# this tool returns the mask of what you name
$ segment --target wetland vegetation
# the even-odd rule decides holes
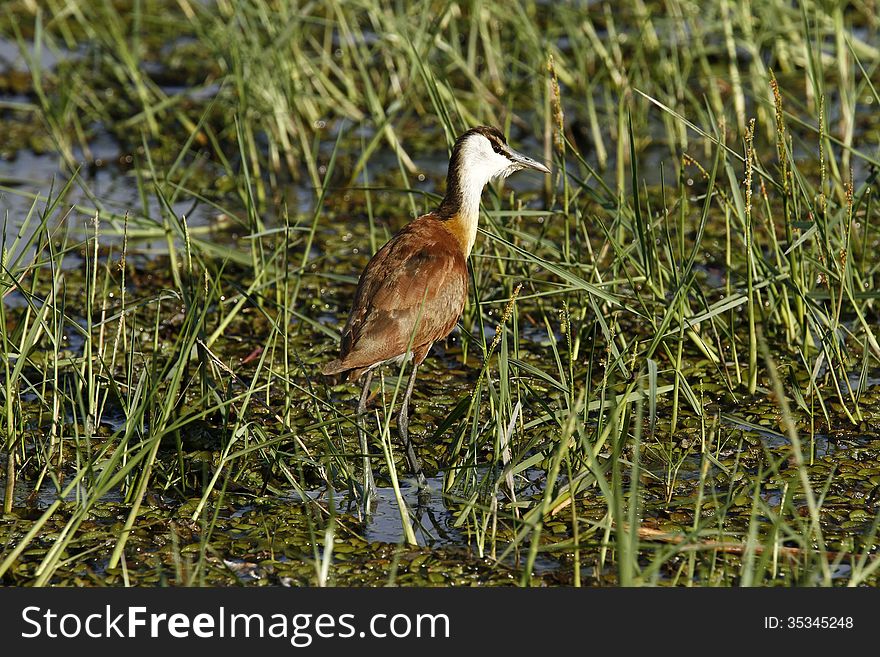
[[[0,206],[4,226],[0,275],[0,581],[5,585],[657,585],[668,586],[877,585],[880,508],[880,345],[878,339],[880,108],[880,22],[876,0],[542,2],[339,0],[304,2],[281,0],[11,0],[0,7]],[[366,426],[380,496],[374,510],[360,506],[362,457],[354,421],[359,386],[321,377],[319,368],[334,356],[358,275],[372,253],[409,219],[431,209],[442,194],[449,145],[457,134],[478,123],[499,126],[515,148],[553,164],[553,176],[521,175],[484,193],[480,235],[470,261],[472,294],[457,331],[427,357],[414,392],[410,427],[432,488],[431,501],[421,507],[394,429],[405,371],[384,368]]]

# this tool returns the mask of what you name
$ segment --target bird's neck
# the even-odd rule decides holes
[[[461,246],[463,254],[466,259],[470,254],[476,238],[479,216],[481,194],[488,180],[480,176],[466,175],[452,163],[448,177],[446,194],[436,213],[444,221],[444,226],[457,240]]]

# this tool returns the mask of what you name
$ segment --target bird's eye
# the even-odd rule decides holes
[[[497,154],[499,154],[504,155],[504,152],[499,144],[493,141],[490,141],[493,151]]]

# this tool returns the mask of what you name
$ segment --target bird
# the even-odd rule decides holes
[[[367,497],[375,491],[364,431],[360,428],[360,418],[365,412],[373,374],[381,365],[411,360],[412,366],[403,397],[397,423],[409,467],[416,478],[420,495],[427,490],[427,483],[409,436],[409,405],[418,370],[434,343],[447,337],[454,329],[465,307],[469,284],[467,261],[476,239],[482,191],[490,180],[504,178],[519,170],[530,169],[547,174],[551,171],[543,164],[512,149],[501,131],[491,126],[476,126],[461,134],[454,143],[448,167],[445,195],[436,209],[409,222],[375,253],[361,273],[350,312],[342,333],[339,357],[326,364],[321,371],[326,376],[342,376],[350,382],[365,377],[356,413],[364,462],[364,489]]]

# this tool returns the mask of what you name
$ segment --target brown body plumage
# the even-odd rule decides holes
[[[454,328],[464,308],[468,294],[467,260],[476,237],[481,191],[490,178],[504,177],[519,169],[530,168],[549,173],[545,166],[510,149],[502,133],[495,128],[479,127],[465,132],[455,143],[450,161],[446,194],[437,210],[417,218],[398,232],[375,254],[361,274],[350,315],[342,333],[340,357],[323,367],[324,375],[343,375],[351,381],[367,374],[357,413],[364,413],[373,369],[389,361],[395,361],[411,354],[413,366],[402,401],[398,424],[410,465],[418,477],[420,488],[424,489],[425,480],[408,437],[408,406],[418,367],[426,357],[433,343],[446,337]],[[369,494],[373,487],[365,434],[360,432],[364,455],[365,488]]]
[[[357,379],[366,371],[383,363],[400,357],[409,350],[416,365],[421,364],[435,341],[445,338],[453,329],[464,308],[468,293],[468,276],[466,259],[458,241],[450,239],[455,220],[442,220],[432,213],[420,217],[406,226],[378,251],[361,274],[351,313],[342,334],[340,358],[329,363],[323,369],[324,375],[346,373],[349,380]]]

